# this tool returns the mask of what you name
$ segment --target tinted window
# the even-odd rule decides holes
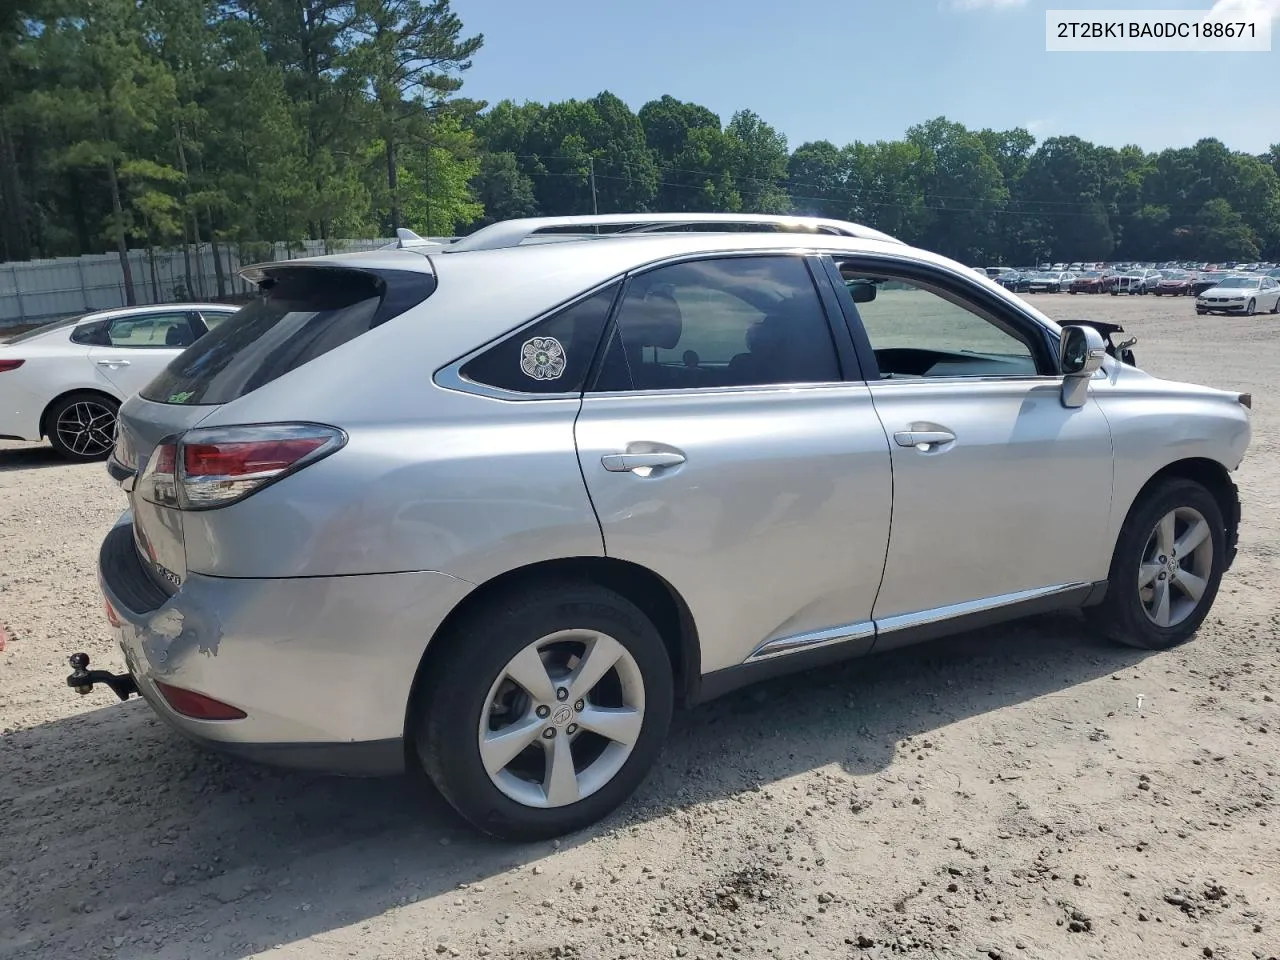
[[[106,332],[111,346],[128,348],[185,347],[195,341],[188,314],[183,311],[170,314],[142,314],[110,320]]]
[[[741,257],[675,264],[633,278],[617,311],[612,338],[594,388],[598,391],[675,389],[839,381],[841,374],[827,319],[804,262],[799,257]]]
[[[78,322],[84,316],[82,315],[47,323],[0,341],[5,343],[14,344],[24,342],[30,339],[41,336],[54,330],[72,325]]]
[[[212,331],[224,321],[234,314],[231,312],[223,312],[201,311],[201,318],[207,330]]]
[[[948,291],[907,280],[865,275],[860,282],[875,284],[875,299],[853,304],[876,356],[882,379],[925,377],[1002,376],[1034,376],[1038,372],[1033,352],[1019,332],[1000,323]],[[848,281],[851,272],[842,267],[842,273]]]
[[[615,283],[521,331],[467,362],[460,371],[465,379],[501,389],[526,393],[581,392],[620,284]]]
[[[260,283],[260,295],[173,360],[141,393],[148,400],[179,404],[222,404],[238,398],[349,341],[425,298],[434,288],[434,278],[428,274],[389,272],[381,275],[363,271],[307,267],[277,269]]]

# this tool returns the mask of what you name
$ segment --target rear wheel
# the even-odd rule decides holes
[[[64,458],[81,463],[103,459],[112,449],[119,403],[106,395],[89,392],[79,392],[62,397],[51,407],[46,418],[47,434],[53,448]]]
[[[1101,605],[1089,609],[1090,619],[1107,635],[1123,644],[1148,649],[1165,649],[1187,641],[1201,624],[1216,597],[1225,563],[1225,525],[1217,501],[1205,487],[1191,480],[1175,479],[1160,484],[1147,492],[1131,510],[1118,539],[1111,566],[1106,597]]]
[[[560,583],[518,593],[494,604],[436,641],[446,646],[430,663],[413,725],[418,755],[428,776],[455,809],[479,829],[499,837],[524,840],[545,839],[580,829],[608,815],[636,789],[657,757],[669,725],[673,701],[672,667],[660,634],[646,616],[624,597],[596,585]]]

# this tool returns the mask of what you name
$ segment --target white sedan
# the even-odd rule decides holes
[[[1280,280],[1267,276],[1229,276],[1197,296],[1196,312],[1201,315],[1212,312],[1239,313],[1250,316],[1258,312],[1280,313]]]
[[[180,352],[239,308],[224,304],[172,304],[101,311],[49,323],[0,343],[0,438],[37,441],[47,436],[56,451],[70,460],[84,461],[103,458],[112,448],[117,410],[121,402],[147,384]]]

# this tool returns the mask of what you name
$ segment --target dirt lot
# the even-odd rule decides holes
[[[1270,958],[1280,954],[1280,663],[1277,627],[1280,317],[1197,320],[1185,299],[1037,296],[1055,317],[1117,319],[1141,337],[1137,357],[1151,373],[1254,392],[1256,440],[1238,476],[1246,505],[1240,555],[1198,640],[1154,656],[1103,644],[1073,617],[1055,617],[905,651],[763,686],[682,716],[658,768],[630,805],[600,827],[557,844],[514,846],[478,839],[422,787],[409,781],[343,781],[274,772],[212,757],[176,738],[138,701],[117,705],[105,691],[80,700],[63,687],[66,654],[84,648],[98,666],[123,667],[109,640],[92,571],[97,544],[123,503],[100,466],[60,466],[45,447],[0,443],[0,621],[8,630],[0,670],[0,957],[517,957],[521,958],[716,957]]]

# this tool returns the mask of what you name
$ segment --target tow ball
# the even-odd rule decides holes
[[[80,695],[87,695],[96,683],[106,684],[122,702],[138,692],[136,681],[131,674],[116,674],[103,670],[87,670],[91,658],[85,653],[79,652],[69,656],[69,662],[73,670],[66,683]]]

